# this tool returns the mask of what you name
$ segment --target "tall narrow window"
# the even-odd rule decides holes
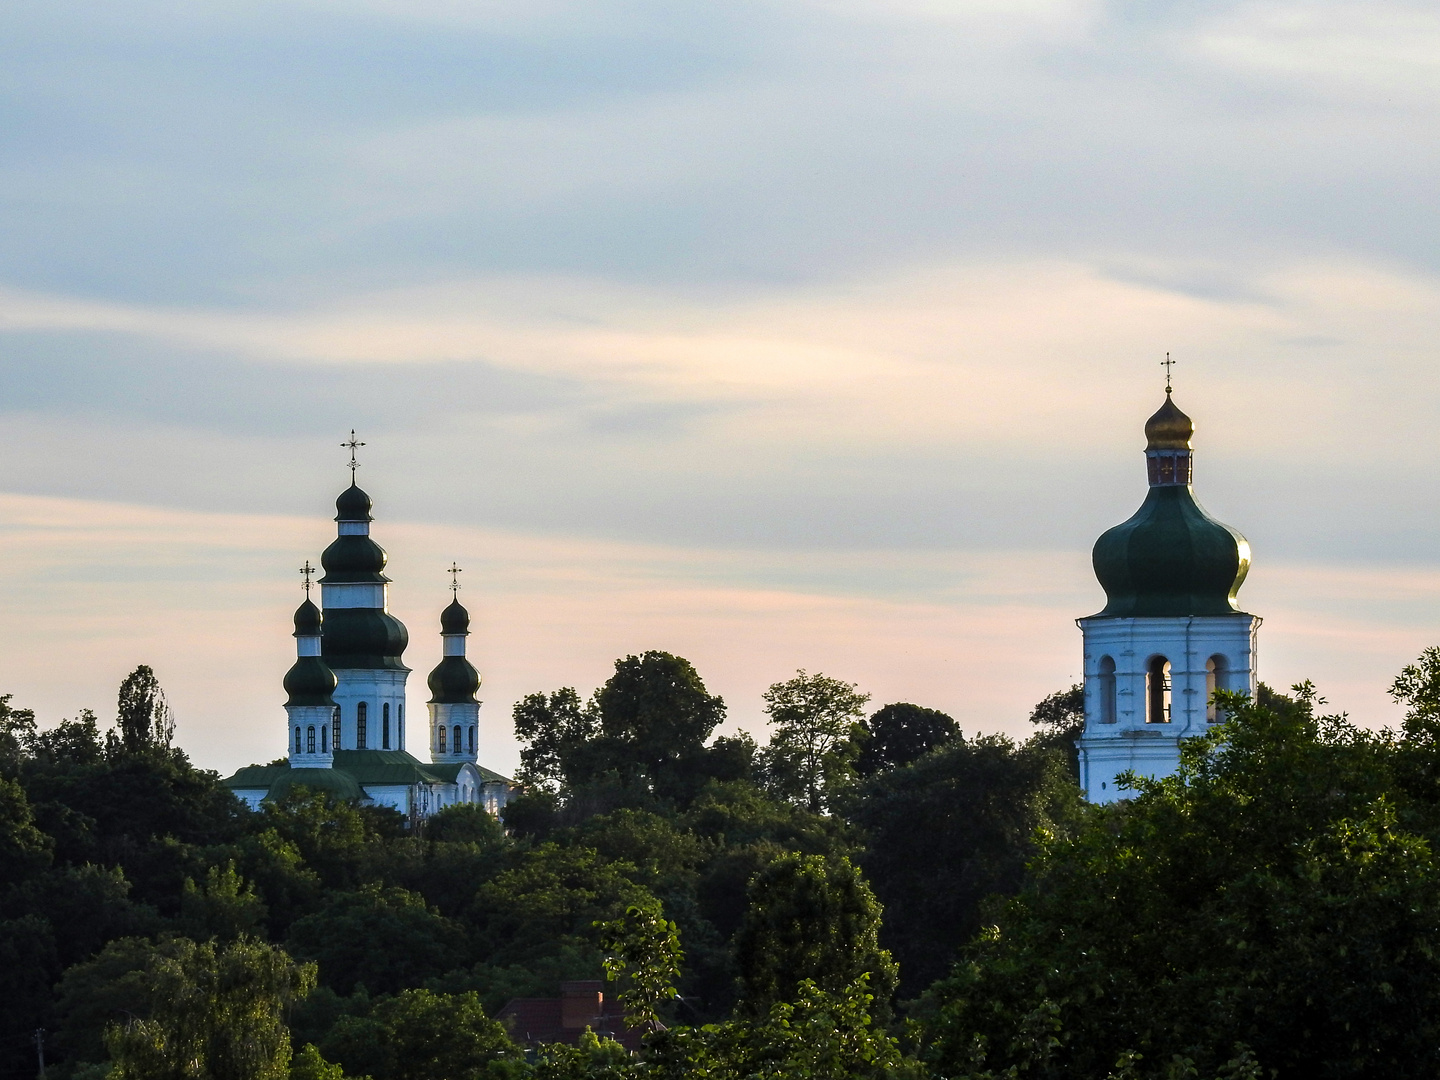
[[[1225,657],[1217,654],[1209,659],[1206,666],[1206,685],[1207,721],[1213,723],[1225,720],[1223,710],[1218,707],[1214,698],[1215,692],[1229,689],[1227,682],[1227,663]]]
[[[294,752],[298,754],[302,752],[301,733],[301,729],[297,726],[294,730]]]
[[[1112,725],[1117,720],[1115,662],[1110,656],[1105,656],[1100,659],[1097,683],[1099,722]]]
[[[438,752],[442,754],[446,752],[446,727],[442,724],[438,726],[437,742]]]
[[[402,702],[397,704],[397,743],[398,749],[403,751],[405,748],[405,734],[404,730],[405,714],[405,704]]]
[[[321,753],[329,753],[328,737],[329,725],[322,725],[320,730],[321,742]]]
[[[462,753],[461,727],[457,724],[453,729],[453,743],[454,753]]]
[[[382,706],[382,749],[390,749],[391,739],[390,714],[390,703],[386,702]]]
[[[341,749],[341,710],[339,704],[333,708],[331,726],[334,733],[334,748],[337,750]]]
[[[1147,723],[1168,723],[1171,719],[1171,664],[1163,655],[1151,658],[1147,666]]]
[[[308,726],[306,733],[306,752],[313,755],[316,751],[316,730],[314,726]]]
[[[476,730],[473,725],[468,728],[468,751],[473,755],[476,751]]]
[[[362,750],[367,748],[367,719],[368,706],[366,702],[359,702],[356,708],[356,748]]]

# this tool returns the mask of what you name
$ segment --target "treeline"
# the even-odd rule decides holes
[[[148,668],[128,678],[112,732],[87,714],[46,731],[6,700],[0,726],[0,1074],[33,1074],[42,1031],[52,1077],[396,1078],[760,1076],[1018,1078],[1420,1077],[1440,1072],[1440,870],[1432,850],[1440,827],[1440,653],[1428,652],[1393,687],[1409,711],[1402,733],[1369,733],[1324,712],[1312,688],[1225,702],[1229,721],[1186,746],[1182,772],[1111,808],[1085,806],[1072,777],[1078,687],[1040,702],[1029,742],[963,737],[949,716],[902,703],[875,710],[853,685],[804,671],[765,693],[771,738],[714,737],[725,708],[685,660],[658,651],[617,661],[614,677],[587,699],[570,688],[529,696],[514,709],[527,789],[499,823],[474,807],[449,808],[412,833],[397,814],[302,791],[252,814],[171,744],[173,722]],[[599,1034],[575,1046],[525,1046],[491,1018],[510,996],[556,996],[561,980],[608,977],[647,1036],[639,1058]]]

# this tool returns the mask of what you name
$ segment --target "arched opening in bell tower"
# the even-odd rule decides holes
[[[1148,660],[1146,674],[1146,698],[1147,702],[1146,723],[1169,723],[1171,719],[1171,665],[1167,658],[1158,655]]]
[[[1225,717],[1223,711],[1214,700],[1215,692],[1229,689],[1227,680],[1228,670],[1228,662],[1224,656],[1218,654],[1211,657],[1206,663],[1206,683],[1207,721],[1213,723],[1223,721]]]
[[[1117,721],[1115,663],[1111,656],[1103,656],[1099,662],[1098,668],[1097,685],[1099,722],[1103,724],[1113,724]]]

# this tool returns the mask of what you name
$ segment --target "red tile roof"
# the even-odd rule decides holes
[[[562,983],[560,998],[515,998],[506,1003],[496,1017],[507,1029],[514,1040],[522,1044],[559,1043],[574,1045],[587,1026],[598,1035],[614,1039],[632,1051],[640,1050],[642,1031],[626,1027],[623,1009],[616,1000],[606,998],[602,990],[603,984],[599,980]]]

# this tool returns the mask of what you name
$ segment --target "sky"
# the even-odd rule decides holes
[[[153,665],[177,712],[179,741],[199,764],[225,772],[284,751],[283,691],[301,566],[329,542],[351,427],[390,567],[392,608],[410,627],[411,708],[423,704],[452,559],[475,623],[470,654],[483,674],[483,763],[514,768],[510,707],[527,692],[600,685],[617,657],[653,648],[685,655],[729,706],[728,727],[763,735],[762,690],[803,668],[856,682],[877,704],[903,699],[947,710],[967,730],[1025,735],[1031,705],[1080,675],[1078,618],[1104,606],[1088,550],[1144,498],[1143,421],[1163,400],[1163,356],[1175,356],[1176,401],[1196,420],[1196,494],[1209,511],[1248,536],[1255,560],[1240,602],[1262,618],[1258,673],[1277,688],[1312,678],[1333,707],[1370,726],[1399,719],[1385,691],[1398,669],[1440,638],[1440,364],[1440,217],[1440,11],[1425,3],[784,0],[588,2],[584,0],[140,0],[120,6],[60,1],[0,7],[0,635],[0,687],[49,726],[87,706],[112,719],[116,686],[137,663]]]

